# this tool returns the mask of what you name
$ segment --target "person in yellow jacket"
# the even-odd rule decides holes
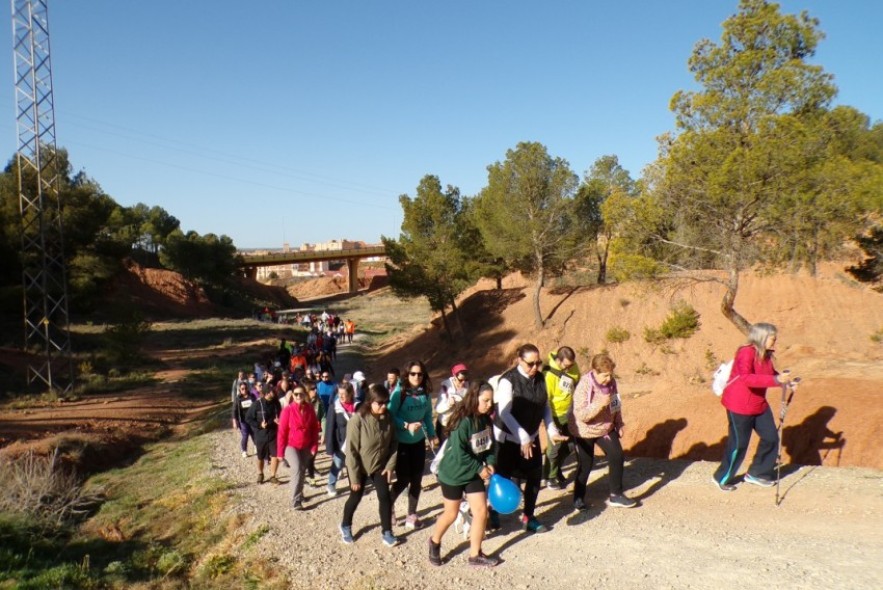
[[[567,483],[560,469],[571,452],[568,434],[568,412],[572,403],[573,394],[581,374],[577,365],[575,352],[571,347],[563,346],[550,353],[544,373],[552,419],[561,436],[550,437],[546,450],[543,468],[543,478],[546,486],[551,489],[566,489]]]

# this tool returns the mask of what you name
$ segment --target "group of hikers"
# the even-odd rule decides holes
[[[481,552],[485,531],[500,528],[500,515],[488,501],[488,483],[494,473],[514,481],[522,491],[520,523],[525,532],[542,533],[549,529],[536,516],[537,499],[543,486],[560,491],[569,487],[561,467],[572,452],[577,456],[572,495],[573,509],[582,513],[590,508],[585,494],[597,444],[606,455],[609,472],[606,506],[629,509],[639,504],[624,494],[624,471],[622,402],[614,374],[616,364],[608,353],[593,355],[588,372],[580,372],[573,348],[563,345],[543,358],[535,344],[525,344],[517,348],[514,367],[485,381],[471,378],[467,364],[455,363],[449,376],[435,390],[426,366],[418,359],[387,371],[384,379],[370,382],[361,370],[335,381],[333,371],[305,372],[270,371],[234,380],[233,427],[240,432],[243,457],[250,432],[257,450],[258,483],[264,483],[264,466],[270,464],[270,482],[281,483],[276,474],[281,461],[290,467],[291,502],[294,510],[304,510],[304,484],[320,487],[315,463],[320,442],[331,459],[325,486],[328,498],[339,496],[338,482],[345,468],[349,488],[338,529],[343,543],[353,544],[353,517],[368,486],[377,493],[382,542],[389,547],[398,544],[394,524],[413,530],[421,527],[418,509],[429,447],[443,498],[443,510],[436,519],[428,541],[429,562],[442,565],[441,541],[449,527],[460,522],[470,537],[469,565],[494,567],[501,559]],[[761,444],[744,482],[765,486],[774,478],[769,446],[778,447],[768,428],[769,407],[747,407],[745,396],[764,397],[766,388],[787,383],[790,378],[773,370],[771,358],[775,327],[758,323],[749,336],[749,343],[738,351],[732,379],[722,399],[729,415],[730,435],[724,459],[715,476],[715,484],[723,491],[735,489],[731,481],[745,454],[752,428],[761,435]],[[407,490],[407,509],[401,522],[396,519],[396,500]],[[541,426],[545,426],[545,449],[541,448]]]

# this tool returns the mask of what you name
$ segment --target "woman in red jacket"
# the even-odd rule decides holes
[[[761,437],[755,455],[744,478],[745,482],[764,487],[775,485],[775,465],[779,440],[772,412],[765,396],[767,388],[786,385],[793,380],[787,372],[780,374],[775,370],[772,360],[777,334],[776,326],[766,323],[759,323],[751,326],[748,337],[748,343],[737,350],[728,384],[723,393],[721,402],[727,410],[729,429],[723,460],[714,475],[714,483],[723,491],[732,491],[737,488],[731,482],[746,454],[752,429]]]
[[[291,468],[291,481],[293,508],[297,510],[303,510],[303,489],[306,470],[312,456],[316,454],[318,448],[320,425],[315,411],[307,398],[305,389],[301,386],[296,386],[291,393],[293,400],[282,412],[279,423],[277,438],[277,457],[286,459]]]

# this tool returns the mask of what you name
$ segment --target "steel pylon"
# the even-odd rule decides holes
[[[22,249],[25,349],[42,357],[28,366],[28,386],[42,385],[58,393],[67,393],[73,386],[73,367],[70,342],[67,279],[63,244],[62,205],[60,198],[60,171],[58,167],[50,52],[47,0],[11,0],[12,9],[16,123],[18,140],[16,153],[20,209],[22,225]]]

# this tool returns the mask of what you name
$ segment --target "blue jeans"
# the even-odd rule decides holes
[[[343,469],[345,461],[345,457],[344,453],[340,451],[336,451],[332,456],[332,463],[328,477],[328,487],[334,487],[338,479],[339,473]]]

